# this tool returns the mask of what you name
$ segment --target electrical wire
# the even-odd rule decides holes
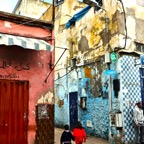
[[[53,81],[56,81],[62,78],[67,75],[75,69],[73,69],[71,70],[64,75],[59,78]]]
[[[123,0],[117,0],[121,2],[119,3],[121,3],[124,15],[124,19],[125,27],[125,43],[123,49],[126,47],[127,41],[127,37],[128,33],[127,32],[126,19],[126,15],[123,2],[121,1]]]
[[[49,77],[51,73],[54,69],[59,61],[66,51],[68,49],[64,49],[63,53],[61,55],[57,61],[52,69],[47,76],[45,80],[46,83],[47,81],[47,80]]]
[[[68,48],[61,47],[57,46],[53,46],[53,47],[61,49],[65,49],[68,50]]]
[[[105,10],[102,6],[102,2],[100,6],[99,3],[102,1],[100,0],[97,2],[96,0],[95,4],[96,3],[98,8],[103,10],[104,11],[106,16],[105,19],[105,25],[107,37],[108,45],[108,50],[110,47],[109,41],[110,43],[109,30],[108,26],[109,24],[109,19],[108,14],[106,10],[106,8]]]

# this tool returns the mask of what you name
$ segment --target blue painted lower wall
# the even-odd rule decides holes
[[[77,91],[78,93],[78,120],[81,121],[87,133],[87,135],[91,135],[101,137],[105,139],[108,139],[109,124],[108,105],[108,81],[107,76],[102,76],[103,70],[96,65],[91,69],[95,71],[94,75],[90,78],[86,78],[86,75],[85,68],[80,68],[78,73],[75,69],[69,75],[68,73],[67,77],[64,77],[54,83],[62,85],[65,87],[65,91],[67,88],[67,84],[66,80],[68,77],[68,92]],[[62,127],[66,124],[69,124],[69,103],[68,96],[63,97],[63,99],[64,103],[61,108],[57,102],[55,105],[55,125],[58,127]],[[85,97],[87,98],[86,103],[86,109],[84,109],[80,108],[80,97]],[[56,91],[56,96],[61,98],[61,92],[62,90],[63,92],[62,87],[57,90]],[[88,123],[89,121],[91,124],[90,126]]]
[[[55,83],[58,84],[63,85],[61,88],[57,89],[56,96],[60,98],[62,104],[56,103],[55,106],[55,125],[62,128],[64,124],[69,124],[69,101],[68,96],[69,92],[73,92],[78,91],[78,118],[82,123],[87,133],[87,135],[91,135],[101,137],[107,140],[110,134],[118,135],[120,131],[113,127],[113,128],[108,125],[110,124],[109,117],[109,103],[108,96],[109,88],[111,86],[112,90],[112,110],[122,110],[123,124],[122,132],[124,136],[125,143],[133,144],[135,139],[135,133],[133,119],[133,109],[136,101],[141,100],[140,81],[139,67],[134,65],[134,57],[126,55],[122,55],[118,62],[110,64],[110,69],[118,71],[118,75],[112,76],[111,78],[111,82],[110,86],[108,82],[108,76],[104,75],[105,68],[102,68],[102,62],[101,65],[96,64],[90,68],[94,71],[92,78],[89,73],[86,73],[85,67],[78,70],[80,71],[74,70],[65,77],[60,79]],[[120,90],[118,93],[118,97],[114,97],[113,84],[114,79],[120,79]],[[87,97],[86,104],[86,109],[80,108],[80,97]],[[68,92],[65,95],[64,91]],[[89,71],[89,69],[86,70]]]
[[[99,98],[90,98],[92,97],[88,98],[87,103],[88,107],[87,105],[87,110],[83,110],[79,109],[80,113],[79,111],[79,118],[85,128],[88,135],[91,135],[101,137],[107,139],[108,139],[108,130],[109,126],[108,113],[108,101],[107,99]],[[87,120],[90,120],[92,123],[93,127],[88,127],[87,124]]]

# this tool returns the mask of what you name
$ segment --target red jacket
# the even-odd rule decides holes
[[[73,133],[74,138],[75,136],[75,140],[76,144],[83,144],[81,143],[86,142],[86,133],[84,129],[85,128],[80,129],[78,128],[74,128]]]

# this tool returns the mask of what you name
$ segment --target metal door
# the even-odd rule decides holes
[[[28,81],[18,81],[4,80],[0,80],[0,144],[27,144],[27,136],[28,118],[28,107],[29,89],[29,85]]]
[[[78,110],[77,103],[78,99],[77,96],[77,92],[72,92],[70,93],[69,94],[69,98],[70,106],[69,104],[70,114],[70,129],[73,130],[73,127],[74,129],[76,123],[78,119]]]

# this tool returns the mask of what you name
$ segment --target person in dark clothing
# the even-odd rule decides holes
[[[69,126],[67,125],[64,126],[65,129],[61,136],[60,140],[60,144],[71,144],[71,140],[75,141],[73,140],[75,140],[73,135],[72,134],[69,129]]]

